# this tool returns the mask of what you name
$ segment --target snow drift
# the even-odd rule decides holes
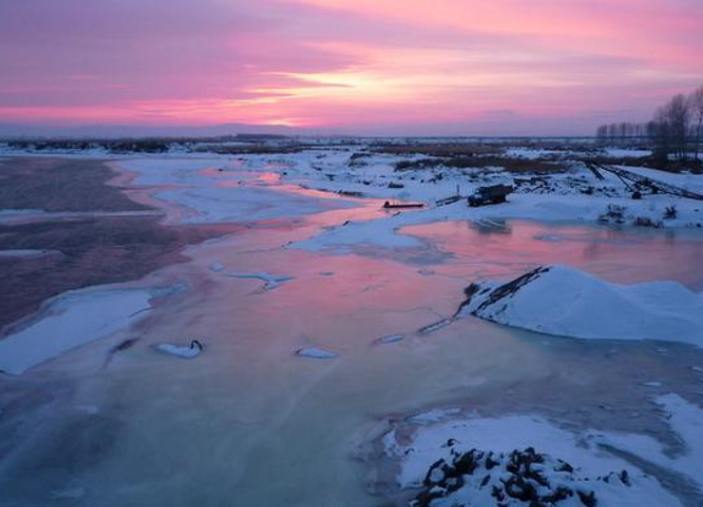
[[[567,429],[539,415],[508,415],[496,418],[481,417],[476,413],[464,414],[438,410],[392,423],[390,430],[381,437],[385,457],[396,465],[395,483],[398,488],[418,492],[410,505],[417,507],[460,507],[491,506],[528,507],[534,505],[548,505],[558,507],[651,507],[688,505],[675,498],[661,479],[675,472],[697,492],[702,484],[699,472],[703,442],[700,435],[701,409],[674,393],[653,400],[662,412],[663,420],[685,445],[685,453],[670,457],[665,446],[650,436],[641,434]],[[656,464],[655,473],[638,468],[640,463]]]
[[[507,283],[494,281],[473,284],[466,289],[467,300],[462,304],[458,314],[470,314],[498,323],[549,334],[588,339],[646,339],[684,342],[703,347],[703,297],[674,282],[653,282],[627,286],[608,283],[589,274],[565,266],[539,267]]]

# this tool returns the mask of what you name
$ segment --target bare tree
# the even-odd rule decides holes
[[[611,143],[616,144],[632,143],[636,141],[648,140],[653,140],[655,136],[654,129],[655,129],[654,122],[646,124],[626,122],[621,123],[614,123],[599,126],[596,131],[596,135],[597,141],[601,144]]]
[[[600,144],[605,144],[607,141],[607,137],[608,129],[607,125],[603,125],[599,126],[596,133],[597,141]]]
[[[697,161],[703,150],[703,85],[694,92],[688,96],[681,94],[674,96],[664,105],[657,110],[652,121],[644,124],[622,122],[599,126],[596,133],[598,140],[601,144],[605,143],[624,144],[636,141],[643,141],[654,144],[654,157],[664,166],[669,165],[670,156],[674,155],[679,160],[687,159],[691,153]]]
[[[673,97],[667,107],[667,111],[671,127],[673,139],[679,158],[686,158],[687,152],[687,144],[689,131],[690,113],[689,105],[687,99],[684,95],[680,94]]]
[[[685,95],[680,94],[675,96],[664,106],[659,109],[654,117],[657,124],[656,142],[658,155],[663,160],[668,160],[669,153],[672,153],[680,159],[686,159],[690,117],[689,103]]]
[[[652,136],[655,148],[653,153],[654,157],[663,168],[667,166],[669,162],[669,156],[672,150],[672,139],[670,126],[665,106],[661,106],[657,110],[651,123],[652,129]]]
[[[656,121],[652,120],[645,125],[646,136],[648,141],[650,141],[654,140],[657,134],[657,125]]]
[[[694,159],[697,160],[700,152],[701,141],[703,134],[703,86],[701,86],[689,96],[688,103],[691,116],[692,116],[694,133]]]

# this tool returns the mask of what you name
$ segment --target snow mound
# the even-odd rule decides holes
[[[338,354],[321,348],[313,347],[306,348],[300,349],[296,352],[298,356],[316,359],[328,359],[337,358]]]
[[[183,345],[163,344],[156,345],[156,350],[179,357],[187,359],[191,359],[196,357],[201,354],[204,349],[203,345],[198,340],[194,340],[187,346]]]
[[[482,418],[477,415],[454,414],[453,418],[442,417],[421,422],[397,423],[382,439],[385,456],[397,465],[396,485],[402,490],[417,489],[415,499],[409,504],[415,507],[518,507],[544,506],[559,507],[671,507],[683,505],[654,476],[609,450],[616,448],[634,456],[643,457],[667,469],[692,471],[698,455],[671,460],[662,456],[660,445],[650,437],[634,434],[605,433],[592,431],[574,432],[565,429],[542,417],[529,415],[515,415],[498,418]],[[672,396],[685,409],[673,413],[670,423],[679,421],[679,417],[700,416],[700,409]],[[672,424],[672,428],[694,449],[698,449],[699,442]],[[667,404],[670,400],[661,399],[660,403]]]
[[[624,339],[631,340],[648,339],[684,342],[703,347],[703,297],[674,282],[653,282],[627,286],[608,283],[589,274],[565,266],[539,267],[509,282],[490,282],[473,284],[465,290],[467,299],[460,308],[459,315],[468,313],[497,323],[549,334],[588,339]]]
[[[438,460],[429,469],[423,482],[423,489],[411,504],[415,507],[451,507],[480,505],[531,506],[535,505],[554,506],[563,505],[593,507],[605,497],[621,498],[630,496],[630,501],[639,501],[638,495],[628,495],[627,488],[632,488],[633,482],[627,469],[612,471],[602,476],[589,475],[565,461],[538,452],[529,447],[521,451],[517,450],[507,453],[486,452],[475,449],[462,453],[454,451],[451,458]],[[636,480],[639,487],[639,476]]]

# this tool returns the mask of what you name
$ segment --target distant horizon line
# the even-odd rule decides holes
[[[573,139],[594,140],[599,138],[595,135],[560,135],[556,134],[516,135],[492,135],[488,134],[476,135],[409,135],[387,134],[282,134],[250,133],[242,134],[236,133],[234,134],[210,135],[138,135],[93,136],[80,134],[30,135],[6,135],[0,134],[0,142],[23,141],[108,141],[131,140],[166,140],[181,141],[190,140],[217,141],[260,138],[258,140],[329,139],[472,139],[495,140],[561,139]],[[634,136],[618,137],[619,140],[643,140],[649,137],[644,136]]]
[[[8,123],[0,122],[0,139],[66,139],[173,138],[212,138],[233,137],[239,135],[280,135],[290,137],[325,138],[532,138],[590,138],[596,136],[596,126],[592,130],[565,125],[563,134],[556,128],[535,129],[535,133],[523,129],[502,128],[498,126],[489,126],[483,130],[479,124],[472,128],[467,125],[468,132],[463,132],[461,127],[450,128],[414,126],[368,126],[364,130],[353,127],[299,127],[279,125],[249,124],[237,122],[206,125],[186,125],[83,124],[67,125]]]

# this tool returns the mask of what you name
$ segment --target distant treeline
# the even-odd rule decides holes
[[[596,134],[597,140],[603,144],[629,144],[635,141],[642,141],[653,147],[655,157],[667,162],[672,158],[680,160],[692,159],[697,160],[701,150],[701,143],[703,136],[703,85],[695,91],[688,95],[680,94],[673,97],[664,105],[658,108],[652,120],[646,123],[615,123],[598,127]]]
[[[48,152],[57,151],[81,151],[96,150],[119,154],[130,153],[165,153],[175,149],[194,151],[210,150],[211,146],[234,153],[238,150],[244,152],[251,151],[252,146],[256,147],[270,143],[282,142],[290,138],[279,135],[257,134],[239,134],[231,136],[192,138],[167,137],[143,138],[101,139],[83,139],[65,138],[43,139],[0,139],[0,143],[13,150],[44,151]],[[235,144],[230,147],[228,143]]]
[[[102,150],[114,153],[164,153],[169,151],[171,145],[171,141],[153,139],[115,140],[91,140],[69,139],[35,140],[27,139],[29,140],[10,140],[3,142],[8,148],[16,150],[47,151],[75,151]]]
[[[655,123],[651,121],[647,123],[613,123],[606,125],[602,125],[597,128],[596,135],[598,141],[603,142],[614,142],[630,140],[634,138],[644,139],[653,138],[655,129]]]

